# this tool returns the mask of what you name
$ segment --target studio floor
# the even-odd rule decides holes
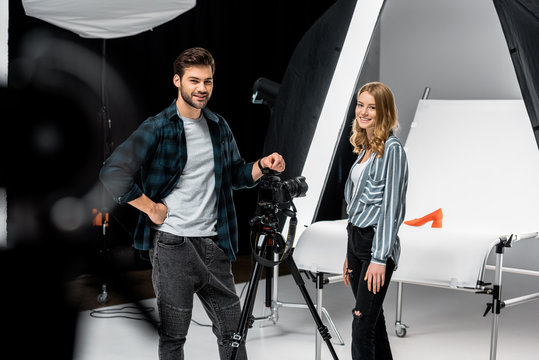
[[[408,326],[406,337],[397,337],[394,330],[397,284],[392,282],[385,303],[385,308],[388,331],[394,358],[399,360],[436,359],[486,360],[490,358],[492,315],[483,316],[489,296],[466,291],[405,284],[402,322]],[[92,310],[81,311],[78,318],[74,360],[157,359],[158,335],[150,322],[132,318],[143,318],[131,304],[121,304]],[[277,323],[258,319],[248,331],[247,348],[250,359],[315,359],[315,323],[308,309],[285,306],[279,308]],[[539,358],[539,300],[503,309],[499,319],[497,359],[514,360],[535,360]],[[350,359],[350,345],[351,309],[353,305],[353,297],[350,290],[341,282],[325,286],[323,302],[345,344],[340,346],[337,336],[333,332],[331,341],[339,359]],[[206,326],[210,322],[197,298],[185,350],[186,359],[218,359],[216,342],[210,327]],[[278,282],[278,299],[284,303],[302,303],[303,298],[291,275],[281,275]],[[257,317],[266,316],[263,300],[265,293],[264,280],[260,281],[253,313]],[[155,298],[149,298],[139,302],[151,317],[156,317]],[[305,283],[314,303],[316,299],[314,284],[309,281]],[[332,359],[326,344],[322,342],[322,359]],[[243,291],[245,283],[237,283],[238,293]],[[242,296],[242,303],[245,297],[245,289]]]

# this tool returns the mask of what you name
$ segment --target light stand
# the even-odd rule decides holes
[[[273,272],[267,271],[266,274],[266,290],[265,309],[269,309],[270,313],[262,317],[255,318],[255,320],[270,320],[274,324],[276,324],[279,318],[278,308],[285,306],[290,306],[294,308],[295,304],[286,304],[278,300],[278,287],[279,267],[278,262],[273,268]],[[272,117],[274,105],[280,89],[280,84],[261,77],[254,82],[253,87],[252,103],[267,105],[270,110],[270,118]],[[278,261],[278,254],[274,254],[273,257],[276,262]],[[264,256],[270,256],[273,254],[269,253]]]
[[[101,100],[102,104],[99,115],[103,130],[103,162],[109,157],[112,151],[113,144],[111,131],[112,125],[107,106],[106,92],[105,82],[106,84],[106,40],[102,39],[102,60],[101,83]],[[101,185],[101,210],[94,209],[94,226],[101,226],[101,247],[99,250],[99,254],[106,268],[111,252],[111,251],[108,245],[108,236],[107,229],[109,225],[109,209],[104,206],[107,202],[104,198],[107,196]],[[103,280],[101,292],[97,297],[97,302],[100,304],[105,304],[108,300],[107,284],[106,280]],[[106,279],[105,275],[102,279]]]
[[[266,271],[266,292],[264,312],[264,316],[255,318],[253,320],[269,320],[275,325],[279,319],[279,308],[283,307],[294,308],[307,308],[307,305],[280,301],[278,292],[279,270],[279,256],[276,252],[273,256],[275,264],[272,272]],[[270,110],[270,118],[273,118],[273,110],[281,85],[265,78],[258,78],[253,85],[252,103],[267,105]],[[338,338],[341,345],[344,345],[344,341],[338,331],[326,309],[322,307],[322,289],[325,284],[332,282],[332,280],[324,279],[324,275],[320,273],[310,279],[316,284],[317,294],[317,303],[318,313],[320,317],[324,314],[331,328]],[[316,349],[317,351],[316,358],[320,359],[320,337],[316,335]],[[265,255],[271,257],[271,252]],[[309,277],[309,272],[305,274]],[[268,310],[269,314],[265,315]]]

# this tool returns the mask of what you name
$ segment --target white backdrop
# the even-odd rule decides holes
[[[518,83],[498,16],[491,0],[387,0],[381,18],[381,26],[380,73],[381,81],[389,85],[395,94],[401,128],[399,137],[405,141],[419,100],[425,87],[431,87],[430,97],[434,99],[522,99]]]
[[[399,137],[405,141],[416,110],[417,104],[426,86],[431,87],[430,99],[522,99],[515,71],[508,50],[499,19],[491,0],[409,0],[405,1],[387,0],[381,19],[380,71],[381,81],[387,83],[395,93],[401,126]],[[539,270],[537,259],[539,252],[539,244],[530,243],[520,249],[515,248],[508,252],[505,260],[508,266],[520,265]],[[537,281],[530,277],[529,282]],[[511,260],[514,254],[515,260]]]
[[[419,218],[439,208],[444,212],[442,229],[430,228],[430,223],[420,227],[415,227],[403,224],[399,232],[402,248],[400,264],[394,276],[395,280],[413,282],[472,287],[492,246],[500,236],[513,234],[518,235],[539,231],[539,188],[536,183],[539,178],[539,152],[523,100],[421,100],[405,146],[409,165],[409,179],[406,208],[406,219]],[[525,242],[538,244],[536,239],[519,242],[511,249],[507,250],[507,256],[512,257],[514,251],[522,247]],[[535,271],[536,265],[532,267],[517,260],[514,265]]]

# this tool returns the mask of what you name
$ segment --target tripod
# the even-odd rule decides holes
[[[254,321],[252,313],[257,290],[263,267],[271,267],[283,262],[287,265],[296,283],[299,288],[312,315],[316,324],[318,330],[322,338],[326,343],[332,355],[333,359],[338,359],[334,349],[330,340],[331,338],[327,327],[323,324],[307,291],[303,280],[292,256],[292,249],[286,248],[293,243],[293,235],[291,236],[295,231],[295,215],[292,211],[284,212],[288,216],[293,213],[293,216],[289,230],[288,242],[286,244],[281,235],[276,230],[278,222],[275,216],[279,206],[270,208],[264,215],[253,218],[250,222],[251,228],[251,234],[257,234],[256,241],[253,251],[256,260],[249,280],[247,294],[243,307],[237,331],[233,336],[231,346],[233,347],[231,359],[235,360],[240,343],[245,340],[247,333],[247,327],[251,328]],[[281,255],[281,260],[276,262],[269,261],[268,259],[273,253]]]

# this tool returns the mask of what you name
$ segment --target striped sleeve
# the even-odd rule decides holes
[[[405,203],[405,198],[407,185],[408,169],[406,156],[403,148],[398,140],[390,142],[385,150],[384,158],[382,179],[385,179],[385,188],[381,205],[372,247],[372,257],[371,261],[378,264],[386,264],[387,259],[394,253],[397,239],[397,232],[404,219]]]

